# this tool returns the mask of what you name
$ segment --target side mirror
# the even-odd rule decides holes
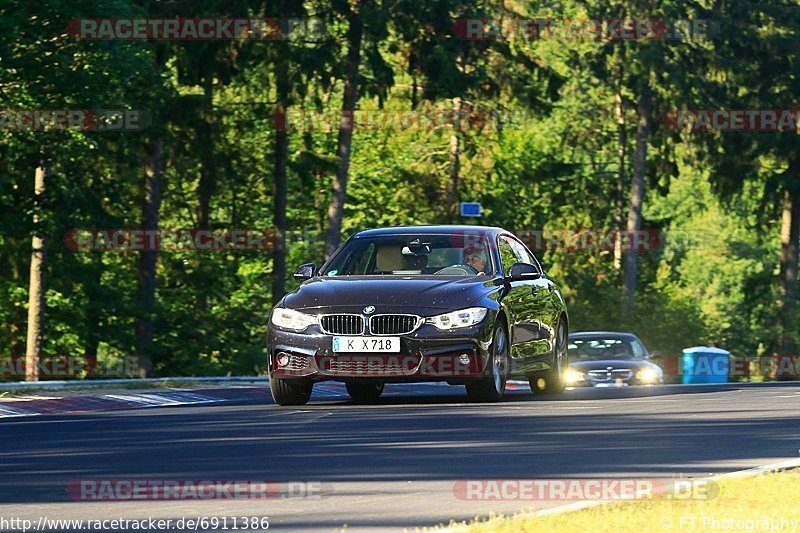
[[[513,264],[510,270],[508,278],[512,281],[525,280],[535,280],[540,278],[542,274],[536,265],[520,262],[518,262]]]
[[[302,280],[306,280],[314,277],[317,271],[317,265],[314,263],[307,263],[299,266],[293,276],[295,279]]]

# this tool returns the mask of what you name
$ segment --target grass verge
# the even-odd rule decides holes
[[[728,479],[717,482],[719,490],[717,497],[706,500],[676,500],[663,497],[610,504],[552,516],[519,515],[510,517],[495,517],[488,520],[451,525],[452,529],[474,533],[507,533],[536,532],[569,533],[586,531],[599,532],[628,532],[645,533],[649,532],[734,531],[800,531],[800,470],[768,474],[746,479]]]

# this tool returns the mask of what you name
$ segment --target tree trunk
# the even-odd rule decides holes
[[[89,279],[84,288],[85,293],[88,303],[86,311],[86,329],[83,341],[84,368],[91,374],[96,370],[96,358],[102,338],[100,330],[98,326],[102,318],[102,310],[105,305],[101,289],[103,268],[102,258],[100,254],[93,254],[90,259],[90,264],[88,268]]]
[[[314,169],[313,182],[314,190],[313,208],[316,236],[323,236],[326,220],[325,196],[327,192],[326,181],[324,172],[317,164]],[[314,146],[312,133],[307,131],[302,133],[302,142],[305,150],[310,153],[314,153]]]
[[[16,356],[25,352],[25,347],[21,338],[21,332],[26,324],[26,320],[25,309],[21,307],[15,307],[12,311],[12,317],[9,324],[10,346],[10,355]],[[18,286],[22,277],[21,272],[22,268],[18,257],[8,258],[11,262],[13,286]]]
[[[44,341],[45,289],[46,239],[41,233],[42,229],[40,225],[45,189],[45,181],[47,174],[47,168],[42,164],[35,170],[34,197],[34,235],[32,239],[32,249],[30,271],[27,333],[26,348],[26,381],[37,381],[39,377],[38,364]]]
[[[616,184],[615,209],[614,216],[615,227],[613,264],[615,269],[620,270],[622,265],[622,258],[623,256],[621,232],[625,229],[623,220],[624,200],[625,160],[627,141],[627,133],[623,103],[621,92],[621,87],[618,87],[615,96],[615,112],[617,123],[617,142],[618,170]]]
[[[140,251],[139,260],[138,293],[138,314],[136,326],[136,341],[138,361],[138,376],[144,378],[152,374],[153,360],[152,348],[154,335],[153,312],[155,302],[156,280],[156,270],[158,253],[156,249]],[[142,229],[154,232],[159,229],[159,214],[161,199],[161,185],[163,169],[162,164],[162,139],[157,139],[152,144],[148,155],[142,216]]]
[[[216,170],[212,129],[213,115],[213,76],[210,72],[205,76],[203,107],[197,133],[198,149],[200,156],[200,174],[197,192],[198,197],[197,216],[197,226],[199,230],[208,230],[210,226],[210,219],[211,201],[216,185]],[[197,307],[200,314],[205,314],[207,307],[207,298],[206,287],[209,282],[207,268],[202,262],[198,270],[199,280],[197,299]]]
[[[453,99],[454,121],[454,130],[450,137],[449,156],[449,170],[448,193],[447,195],[451,221],[456,224],[459,220],[459,184],[460,162],[460,142],[459,133],[460,129],[461,99],[457,97]]]
[[[634,159],[627,228],[630,237],[642,228],[642,209],[645,191],[645,183],[647,152],[650,127],[650,118],[652,106],[652,95],[649,85],[646,81],[639,96],[638,109],[638,120],[636,136],[636,147]],[[631,317],[633,312],[638,268],[638,250],[634,247],[625,254],[624,283],[624,313],[627,318]]]
[[[210,227],[210,213],[211,197],[215,188],[216,174],[215,162],[213,152],[212,124],[213,120],[213,78],[212,74],[207,74],[205,79],[204,90],[203,109],[197,133],[198,149],[200,156],[200,175],[197,192],[198,196],[198,206],[197,211],[198,229],[204,230]]]
[[[793,329],[793,321],[797,298],[798,252],[798,242],[800,238],[800,199],[797,185],[793,181],[784,193],[781,230],[780,282],[781,300],[779,308],[779,316],[781,331],[778,349],[779,355],[793,355],[794,346],[791,337]],[[789,171],[791,180],[797,180],[799,176],[796,168],[798,164],[791,161]]]
[[[275,140],[274,169],[273,217],[274,228],[273,255],[272,304],[276,305],[285,293],[286,259],[286,242],[287,220],[286,214],[287,202],[287,167],[289,146],[288,133],[285,128],[277,128]],[[279,112],[285,114],[287,110],[289,97],[288,64],[286,56],[278,58],[275,69]]]
[[[325,258],[329,258],[339,246],[341,239],[341,233],[351,152],[353,129],[353,122],[347,118],[352,117],[358,98],[357,78],[360,66],[360,61],[363,27],[359,14],[351,12],[349,18],[349,26],[347,34],[348,49],[346,61],[346,73],[344,81],[344,92],[342,108],[343,114],[338,133],[337,148],[337,154],[339,161],[336,175],[333,181],[333,192],[328,211],[328,229],[325,242]]]

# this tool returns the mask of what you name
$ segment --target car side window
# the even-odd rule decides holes
[[[518,261],[529,264],[536,264],[531,256],[523,245],[517,241],[513,239],[509,239],[512,249]]]
[[[526,246],[516,239],[511,239],[512,248],[519,259],[519,261],[534,265],[538,268],[541,273],[545,274],[543,267],[538,260]]]
[[[501,236],[498,241],[498,250],[499,252],[504,275],[508,275],[513,264],[520,261],[515,253],[510,241],[507,237]]]
[[[632,344],[633,353],[635,358],[639,359],[645,357],[645,352],[643,346],[638,341],[634,341],[630,344]]]

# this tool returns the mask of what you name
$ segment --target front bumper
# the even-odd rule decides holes
[[[490,322],[487,318],[480,325],[449,331],[441,331],[431,325],[425,324],[409,335],[400,335],[400,351],[396,353],[337,353],[332,350],[333,335],[324,334],[313,325],[304,333],[294,333],[270,326],[268,337],[268,369],[271,377],[281,379],[338,380],[342,381],[365,380],[393,382],[446,381],[453,383],[462,383],[484,376],[492,340]]]
[[[637,379],[635,375],[626,379],[621,378],[613,379],[596,380],[588,377],[578,381],[571,381],[567,382],[566,386],[571,388],[592,387],[602,388],[607,387],[647,386],[663,384],[663,378],[660,378],[656,381],[645,381]]]

